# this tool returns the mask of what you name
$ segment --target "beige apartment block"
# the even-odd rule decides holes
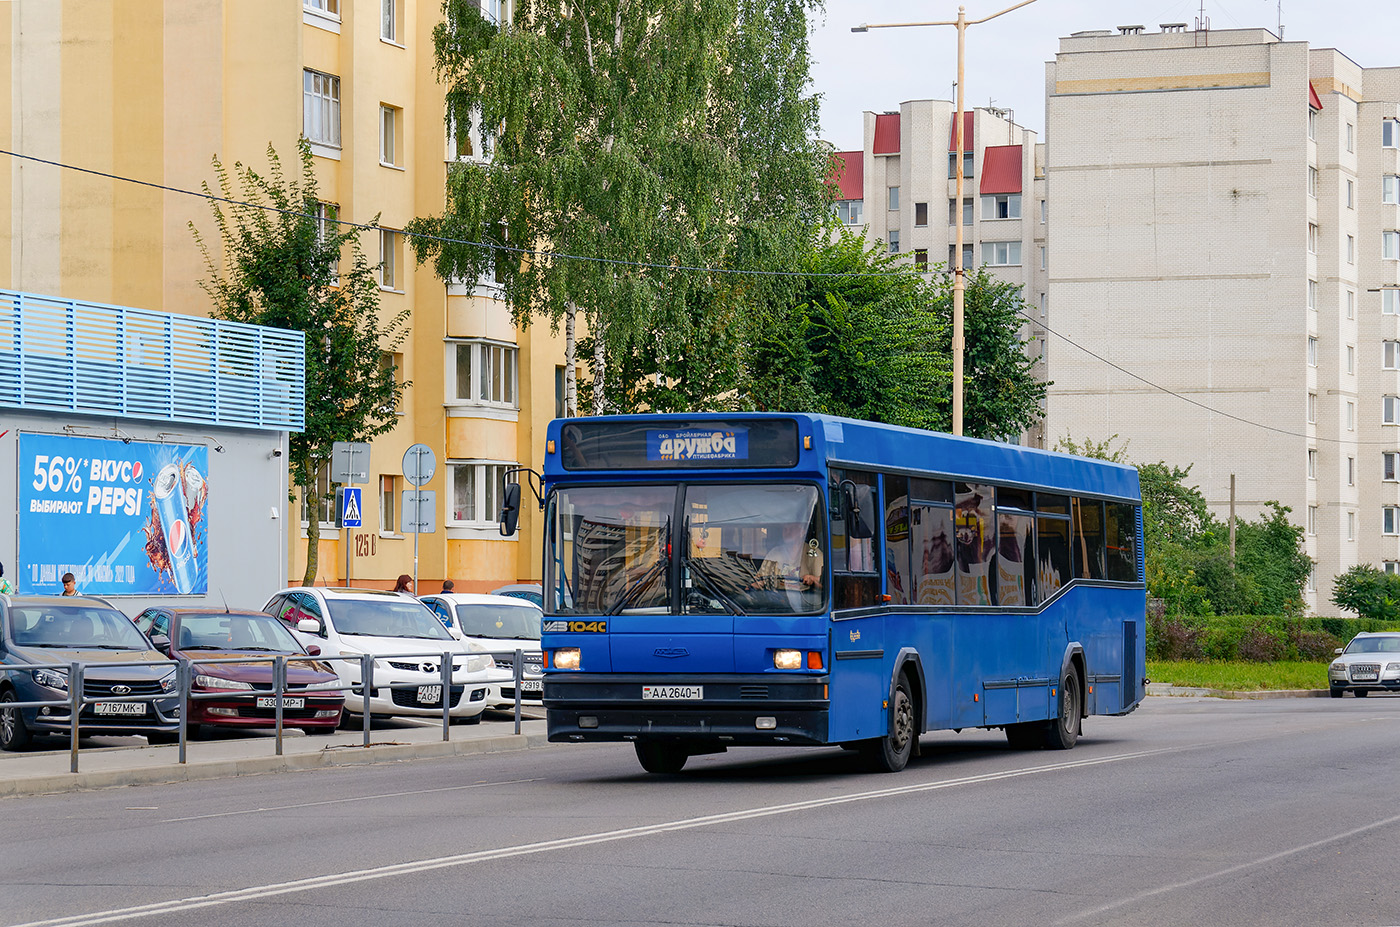
[[[955,265],[957,223],[963,223],[963,267],[985,266],[992,275],[1021,287],[1028,313],[1022,335],[1038,358],[1043,354],[1047,272],[1044,146],[1037,144],[1034,132],[1016,124],[1012,112],[980,107],[964,111],[964,184],[961,208],[956,198],[955,161],[955,105],[948,101],[920,100],[903,102],[897,112],[864,113],[863,151],[837,152],[843,166],[836,214],[849,228],[863,229],[869,239],[932,273]],[[1037,428],[1023,440],[1039,445],[1042,439]]]
[[[1219,516],[1228,512],[1232,476],[1238,514],[1253,519],[1270,499],[1290,507],[1317,564],[1308,592],[1308,607],[1328,614],[1334,577],[1356,563],[1400,567],[1400,289],[1400,69],[1362,69],[1338,51],[1280,39],[1264,29],[1198,31],[1166,23],[1158,33],[1134,26],[1063,37],[1057,57],[1047,64],[1046,116],[1050,259],[1048,327],[1054,332],[1049,362],[1047,440],[1126,439],[1132,459],[1186,466]]]
[[[8,157],[0,185],[0,286],[34,293],[204,316],[212,306],[199,285],[207,273],[189,228],[191,222],[217,247],[210,204],[189,192],[218,184],[211,159],[265,170],[269,143],[294,177],[298,137],[311,140],[324,217],[383,226],[361,233],[360,245],[379,271],[382,319],[410,309],[412,327],[404,344],[385,358],[410,383],[394,430],[373,443],[362,528],[336,529],[333,503],[291,525],[289,576],[298,581],[304,571],[306,518],[320,519],[319,580],[340,584],[348,567],[355,584],[389,586],[400,573],[415,573],[415,537],[403,529],[403,452],[417,442],[436,453],[436,474],[423,488],[436,492],[436,532],[419,537],[417,573],[431,592],[448,577],[463,592],[539,577],[539,523],[533,506],[524,507],[521,535],[503,540],[496,527],[499,477],[506,466],[542,466],[544,426],[556,413],[564,350],[545,324],[518,331],[491,280],[448,286],[429,268],[417,266],[401,230],[411,219],[443,210],[445,176],[454,161],[488,156],[477,137],[453,139],[446,127],[443,89],[434,79],[432,30],[442,17],[440,3],[403,0],[15,0],[0,7],[0,132],[9,151],[65,166]],[[486,16],[509,18],[512,0],[480,0]]]

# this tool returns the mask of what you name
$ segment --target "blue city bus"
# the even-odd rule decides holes
[[[533,490],[544,511],[544,700],[550,742],[630,741],[648,772],[679,772],[689,757],[746,745],[838,745],[861,752],[875,770],[897,771],[906,765],[924,731],[1003,728],[1013,748],[1073,748],[1084,716],[1128,714],[1145,695],[1145,591],[1139,482],[1134,467],[1042,450],[822,415],[737,413],[616,416],[554,420],[548,427],[544,470]],[[514,533],[520,501],[519,482],[506,483],[501,530]]]

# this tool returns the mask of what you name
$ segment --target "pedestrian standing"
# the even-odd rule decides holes
[[[408,574],[401,574],[398,578],[394,587],[393,591],[397,593],[399,592],[412,594],[412,577]]]
[[[79,594],[76,588],[76,580],[75,575],[71,572],[67,572],[61,578],[63,586],[62,596],[75,596]]]
[[[14,589],[12,585],[8,580],[4,579],[4,569],[3,564],[0,564],[0,594],[9,595],[14,595]]]
[[[441,594],[448,594],[453,593],[455,588],[454,583],[450,578],[443,581]]]

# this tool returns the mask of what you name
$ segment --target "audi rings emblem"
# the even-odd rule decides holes
[[[419,664],[419,670],[426,674],[433,674],[437,673],[439,668],[437,664],[425,661]]]
[[[111,692],[116,695],[125,695],[130,694],[132,690],[130,686],[124,685],[116,685],[111,688]]]

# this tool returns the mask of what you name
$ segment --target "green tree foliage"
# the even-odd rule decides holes
[[[1356,613],[1360,618],[1390,621],[1400,620],[1400,574],[1387,573],[1370,564],[1357,564],[1337,577],[1334,583],[1332,601],[1341,608]]]
[[[449,126],[462,138],[474,124],[493,142],[489,161],[456,162],[449,171],[445,211],[410,223],[416,254],[446,279],[474,280],[491,268],[519,325],[538,313],[565,327],[569,409],[574,409],[575,313],[582,309],[590,325],[595,411],[644,403],[659,409],[693,407],[732,390],[739,374],[740,314],[785,287],[781,279],[719,274],[690,268],[791,269],[825,216],[830,155],[815,140],[817,109],[808,87],[807,15],[821,0],[563,0],[519,0],[513,23],[499,26],[484,19],[475,0],[445,0],[445,22],[434,31],[437,76],[446,86]]]
[[[1302,591],[1313,565],[1303,548],[1304,530],[1288,521],[1289,508],[1270,501],[1258,521],[1237,520],[1235,561],[1231,563],[1228,542],[1228,524],[1215,517],[1199,488],[1188,483],[1191,468],[1160,463],[1137,465],[1142,496],[1148,594],[1163,601],[1168,615],[1296,615],[1303,607]],[[1111,438],[1104,442],[1060,440],[1055,449],[1127,463],[1126,446],[1113,451]]]
[[[268,147],[269,170],[266,177],[236,161],[231,173],[217,158],[213,161],[222,200],[210,199],[221,247],[217,256],[192,222],[190,227],[205,258],[209,277],[200,284],[213,300],[216,318],[306,332],[305,429],[290,434],[289,466],[292,485],[299,487],[310,510],[305,584],[314,583],[318,567],[319,509],[318,475],[328,463],[334,441],[364,441],[393,429],[404,383],[395,381],[394,369],[381,364],[382,353],[399,345],[407,333],[407,309],[380,325],[379,292],[373,269],[360,249],[356,230],[342,231],[317,219],[318,198],[310,146],[300,141],[300,179],[286,177],[274,148]],[[342,266],[342,253],[349,250],[349,268]]]

